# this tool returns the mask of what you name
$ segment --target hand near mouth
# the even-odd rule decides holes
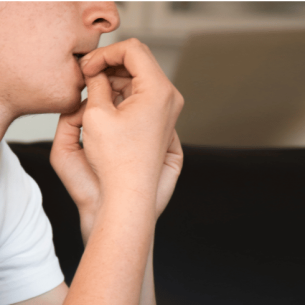
[[[83,148],[79,142],[82,124],[82,119],[86,106],[87,100],[85,100],[77,112],[70,114],[62,115],[58,124],[56,135],[53,143],[51,159],[52,165],[76,204],[78,208],[81,220],[81,228],[84,244],[86,244],[92,229],[97,210],[99,209],[102,195],[100,192],[98,178],[89,164]],[[158,219],[166,207],[172,195],[182,167],[183,154],[178,136],[176,132],[173,133],[173,142],[167,151],[158,184],[156,203],[156,215]],[[113,89],[113,93],[112,98],[114,105],[118,106],[121,102],[129,96],[131,79],[113,76],[108,77]],[[118,91],[119,87],[122,90]]]
[[[122,304],[138,304],[138,294],[141,289],[143,261],[151,242],[152,230],[158,218],[166,207],[173,192],[182,167],[183,153],[175,127],[176,122],[184,103],[182,96],[166,77],[148,48],[137,40],[132,39],[98,49],[83,57],[80,62],[88,90],[88,99],[82,103],[81,108],[73,114],[61,115],[51,153],[50,162],[78,207],[81,220],[81,225],[84,242],[88,241],[90,259],[84,259],[82,270],[101,264],[106,268],[109,264],[109,258],[119,253],[116,247],[107,247],[114,240],[120,240],[126,247],[122,253],[124,259],[139,265],[132,270],[124,266],[119,267],[118,260],[113,264],[118,264],[120,277],[114,281],[126,295],[121,293],[120,298],[126,300]],[[105,304],[115,304],[116,296],[111,287],[106,284],[114,280],[105,277],[117,274],[112,270],[101,275],[99,292],[102,298],[106,299]],[[94,248],[98,245],[104,249],[97,257],[90,256]],[[78,283],[86,271],[79,271],[74,287],[78,287]],[[80,127],[83,127],[83,149],[79,143]],[[77,291],[67,302],[72,304],[77,296]],[[82,289],[89,292],[86,300],[91,300],[90,289]],[[117,231],[120,226],[126,229]],[[134,237],[137,241],[132,243]]]
[[[123,180],[131,187],[135,187],[139,190],[143,184],[157,187],[165,155],[173,137],[175,124],[183,105],[183,99],[181,95],[164,74],[148,48],[137,40],[133,39],[117,43],[104,48],[97,49],[82,58],[81,65],[88,91],[88,102],[83,118],[83,137],[85,153],[89,162],[94,169],[102,185],[112,184],[113,179]],[[112,88],[108,78],[107,72],[102,72],[107,68],[111,67],[115,71],[113,76],[122,77],[118,74],[123,72],[122,65],[130,76],[130,81],[122,79],[120,80],[125,98],[123,102],[117,105],[113,104],[113,92],[118,92],[122,88]],[[111,85],[116,86],[119,79]],[[117,73],[115,67],[119,67],[119,71]]]
[[[173,193],[182,166],[183,154],[180,142],[177,134],[175,130],[174,131],[172,141],[167,150],[164,160],[158,185],[157,193],[156,206],[156,211],[157,219],[162,214],[170,199]],[[116,108],[120,104],[126,99],[132,95],[132,78],[124,67],[120,66],[121,67],[115,68],[106,69],[105,73],[107,74],[112,90],[112,97],[113,103]]]

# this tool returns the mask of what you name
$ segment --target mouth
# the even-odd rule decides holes
[[[76,59],[79,63],[79,60],[87,54],[89,53],[74,53],[73,55]]]
[[[84,77],[81,70],[80,66],[80,62],[81,58],[85,56],[85,55],[89,53],[73,53],[73,56],[75,60],[76,68],[75,72],[79,75],[79,83],[78,85],[81,92],[85,87],[86,86],[85,84]]]

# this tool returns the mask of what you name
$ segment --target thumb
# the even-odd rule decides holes
[[[87,87],[88,97],[87,108],[96,107],[107,109],[115,108],[112,101],[112,88],[107,76],[105,73],[102,72],[92,77],[86,76],[85,75],[85,80]]]
[[[59,164],[60,160],[64,153],[68,153],[80,150],[81,148],[79,141],[82,124],[82,119],[86,106],[86,99],[81,104],[79,109],[73,113],[69,114],[61,114],[57,127],[55,136],[53,142],[52,148],[50,156],[50,161],[53,167]]]

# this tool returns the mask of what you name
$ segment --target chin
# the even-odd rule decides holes
[[[78,101],[74,100],[71,102],[63,103],[60,108],[61,108],[58,112],[63,114],[67,114],[72,113],[76,111],[80,108],[81,102],[81,95],[78,96],[80,97],[76,100]]]
[[[53,99],[53,101],[50,100],[49,105],[47,112],[54,113],[68,114],[76,111],[80,108],[81,102],[81,89],[78,88],[72,92],[70,92],[64,96],[58,97]]]
[[[63,88],[61,92],[65,92],[65,94],[58,98],[57,99],[57,105],[59,106],[58,113],[67,114],[72,113],[76,111],[80,108],[81,102],[82,100],[81,93],[85,86],[84,81],[80,82],[76,82],[73,87],[73,85],[67,86],[69,89],[64,90]]]

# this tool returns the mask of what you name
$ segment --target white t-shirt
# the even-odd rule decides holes
[[[52,227],[42,207],[42,196],[39,188],[35,181],[25,172],[16,156],[3,139],[0,143],[0,305],[6,305],[26,300],[42,294],[53,289],[64,281],[64,277],[54,250]]]

